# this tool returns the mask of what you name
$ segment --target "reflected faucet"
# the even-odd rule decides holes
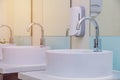
[[[79,20],[77,25],[76,28],[77,30],[81,30],[79,29],[83,26],[81,26],[82,22],[86,21],[84,20],[89,20],[90,21],[94,24],[95,28],[95,33],[94,46],[94,52],[98,52],[102,51],[101,48],[101,41],[99,37],[99,26],[97,22],[94,18],[90,17],[83,17],[83,18]],[[80,35],[78,33],[75,35]]]
[[[12,31],[11,27],[7,25],[0,25],[0,28],[5,27],[7,27],[9,29],[10,33],[9,43],[12,44],[13,44],[13,42]]]
[[[40,45],[41,47],[45,46],[44,41],[44,30],[42,25],[38,23],[32,23],[28,26],[27,31],[29,31],[32,26],[35,25],[39,26],[41,28],[41,32]]]
[[[68,34],[69,32],[69,28],[67,28],[66,31],[66,36],[70,35]]]

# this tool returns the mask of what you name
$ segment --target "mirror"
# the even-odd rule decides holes
[[[40,23],[44,28],[45,36],[66,36],[66,29],[67,29],[69,24],[70,4],[70,0],[1,0],[0,3],[2,4],[0,8],[2,10],[3,10],[2,16],[0,16],[1,19],[3,18],[4,22],[1,20],[1,24],[5,24],[10,25],[13,31],[13,35],[18,37],[19,36],[31,36],[31,33],[26,31],[26,27],[32,22]],[[38,27],[34,27],[32,32],[33,38],[34,39],[33,42],[35,44],[39,44],[40,30],[40,28]]]
[[[8,10],[9,13],[8,18],[10,19],[9,22],[9,23],[13,25],[10,26],[14,26],[13,29],[14,27],[13,32],[14,30],[14,35],[17,36],[29,35],[29,33],[27,32],[25,27],[31,23],[31,22],[35,22],[39,23],[44,26],[45,34],[47,36],[65,36],[65,32],[67,27],[68,27],[69,23],[69,16],[70,1],[68,0],[18,0],[20,1],[16,0],[8,0],[8,3],[7,4],[9,5]],[[38,30],[36,26],[34,29]],[[32,31],[35,32],[40,32],[38,31]]]

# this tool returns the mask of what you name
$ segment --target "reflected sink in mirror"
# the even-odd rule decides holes
[[[3,58],[2,52],[2,48],[6,46],[16,46],[13,44],[0,44],[0,60],[4,59]]]
[[[42,65],[46,64],[45,53],[45,52],[47,48],[46,47],[42,47],[42,48],[39,46],[7,46],[2,48],[3,52],[3,56],[2,54],[3,57],[2,62],[6,64],[22,65],[31,65],[44,64]]]
[[[113,52],[104,50],[101,52],[93,52],[93,50],[88,50],[84,49],[86,50],[76,49],[65,49],[61,50],[49,50],[46,52],[47,62],[47,72],[49,75],[61,77],[70,78],[91,78],[102,77],[111,76],[112,74],[112,53]]]

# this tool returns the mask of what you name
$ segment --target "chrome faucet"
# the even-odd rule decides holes
[[[95,33],[94,46],[94,52],[98,52],[102,51],[101,48],[101,41],[99,37],[99,26],[97,22],[94,18],[90,17],[83,17],[83,18],[79,20],[77,25],[76,28],[77,30],[81,30],[79,29],[83,26],[81,26],[82,22],[85,22],[83,21],[88,20],[92,22],[95,26]],[[75,34],[78,35],[79,37],[79,34]]]
[[[12,44],[13,44],[13,40],[12,31],[11,27],[7,25],[0,25],[0,28],[5,27],[7,27],[9,29],[10,33],[9,43]]]
[[[41,28],[41,32],[40,45],[41,47],[45,46],[44,41],[44,30],[42,25],[38,23],[32,23],[28,26],[27,31],[29,31],[32,26],[35,25],[39,26]]]

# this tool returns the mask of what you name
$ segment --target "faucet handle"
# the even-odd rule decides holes
[[[101,39],[94,39],[94,52],[101,52],[102,50],[101,43]]]
[[[45,46],[45,42],[44,38],[40,38],[40,45],[41,47]]]
[[[67,28],[66,31],[66,36],[69,36],[69,28]]]
[[[9,42],[11,44],[15,43],[13,41],[13,37],[10,37]]]

